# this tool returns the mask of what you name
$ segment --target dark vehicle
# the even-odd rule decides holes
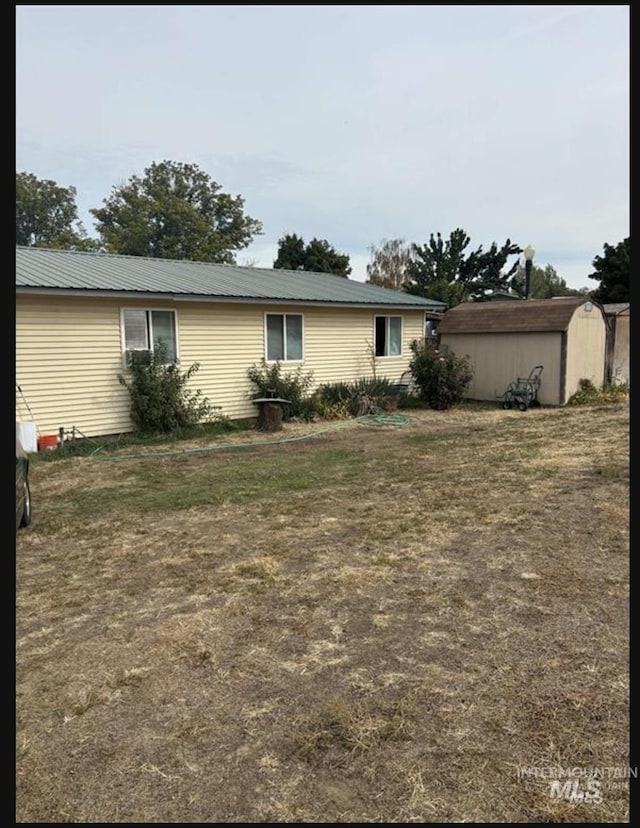
[[[16,439],[16,531],[20,528],[28,526],[31,521],[31,501],[29,481],[29,458],[18,437]]]

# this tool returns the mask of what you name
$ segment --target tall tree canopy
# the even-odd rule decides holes
[[[295,234],[287,234],[279,239],[277,256],[273,264],[274,268],[278,269],[301,270],[305,270],[306,250],[305,244],[303,238]]]
[[[483,252],[482,246],[467,254],[465,252],[471,238],[459,227],[451,233],[446,242],[439,233],[431,234],[428,244],[412,246],[413,256],[407,267],[408,283],[406,290],[410,293],[445,302],[451,307],[469,299],[483,300],[492,292],[508,289],[510,280],[518,266],[516,261],[507,271],[503,271],[509,256],[516,255],[522,252],[520,247],[507,240],[499,249],[495,241],[487,252]]]
[[[303,238],[294,234],[286,234],[278,241],[278,253],[273,265],[275,269],[284,269],[310,271],[330,273],[347,278],[351,272],[350,259],[348,255],[337,252],[327,241],[314,238],[305,246]]]
[[[378,247],[374,245],[370,246],[371,261],[366,265],[367,277],[367,282],[373,285],[396,290],[403,290],[408,277],[407,272],[408,265],[412,259],[412,246],[403,239],[383,239]]]
[[[262,233],[262,223],[244,214],[244,199],[239,195],[234,197],[221,191],[221,187],[196,165],[170,161],[163,161],[146,168],[142,177],[134,175],[125,183],[112,189],[111,195],[102,202],[106,206],[89,211],[97,220],[96,229],[108,252],[140,256],[233,264],[235,260],[235,252],[248,246],[256,235]]]
[[[78,218],[76,202],[76,189],[72,187],[62,187],[52,180],[37,178],[34,174],[26,172],[16,172],[16,244],[24,246],[49,247],[59,249],[93,249],[97,243],[87,237],[86,232]]]
[[[602,304],[609,303],[630,302],[630,236],[614,246],[605,243],[603,247],[604,255],[595,257],[592,263],[595,273],[589,274],[588,278],[596,280],[601,284],[592,293],[593,298]]]
[[[532,265],[531,269],[530,298],[543,299],[558,296],[579,296],[586,293],[588,289],[572,289],[549,263],[543,268]],[[519,263],[511,281],[511,289],[520,296],[524,298],[525,286],[525,268]]]

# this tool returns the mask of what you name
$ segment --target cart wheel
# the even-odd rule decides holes
[[[521,402],[519,403],[518,404],[518,409],[523,412],[527,410],[528,407],[526,402]]]
[[[504,400],[502,404],[502,408],[506,410],[508,410],[512,409],[512,402],[509,400]]]

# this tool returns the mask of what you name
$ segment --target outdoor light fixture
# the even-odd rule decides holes
[[[523,251],[525,259],[525,299],[529,298],[531,286],[531,277],[532,263],[535,253],[535,249],[529,244]]]

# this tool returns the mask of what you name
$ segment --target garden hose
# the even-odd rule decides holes
[[[96,461],[110,461],[153,458],[204,453],[226,449],[251,448],[278,445],[301,441],[360,423],[368,422],[377,425],[390,425],[396,427],[402,427],[410,424],[411,420],[408,416],[399,414],[369,414],[339,422],[328,427],[308,434],[258,442],[234,443],[224,443],[205,447],[167,451],[129,454],[123,455],[96,457]],[[91,456],[93,456],[101,449],[97,449]]]
[[[410,424],[411,420],[408,416],[400,414],[371,414],[364,417],[376,425],[389,425],[397,427],[402,427]]]

